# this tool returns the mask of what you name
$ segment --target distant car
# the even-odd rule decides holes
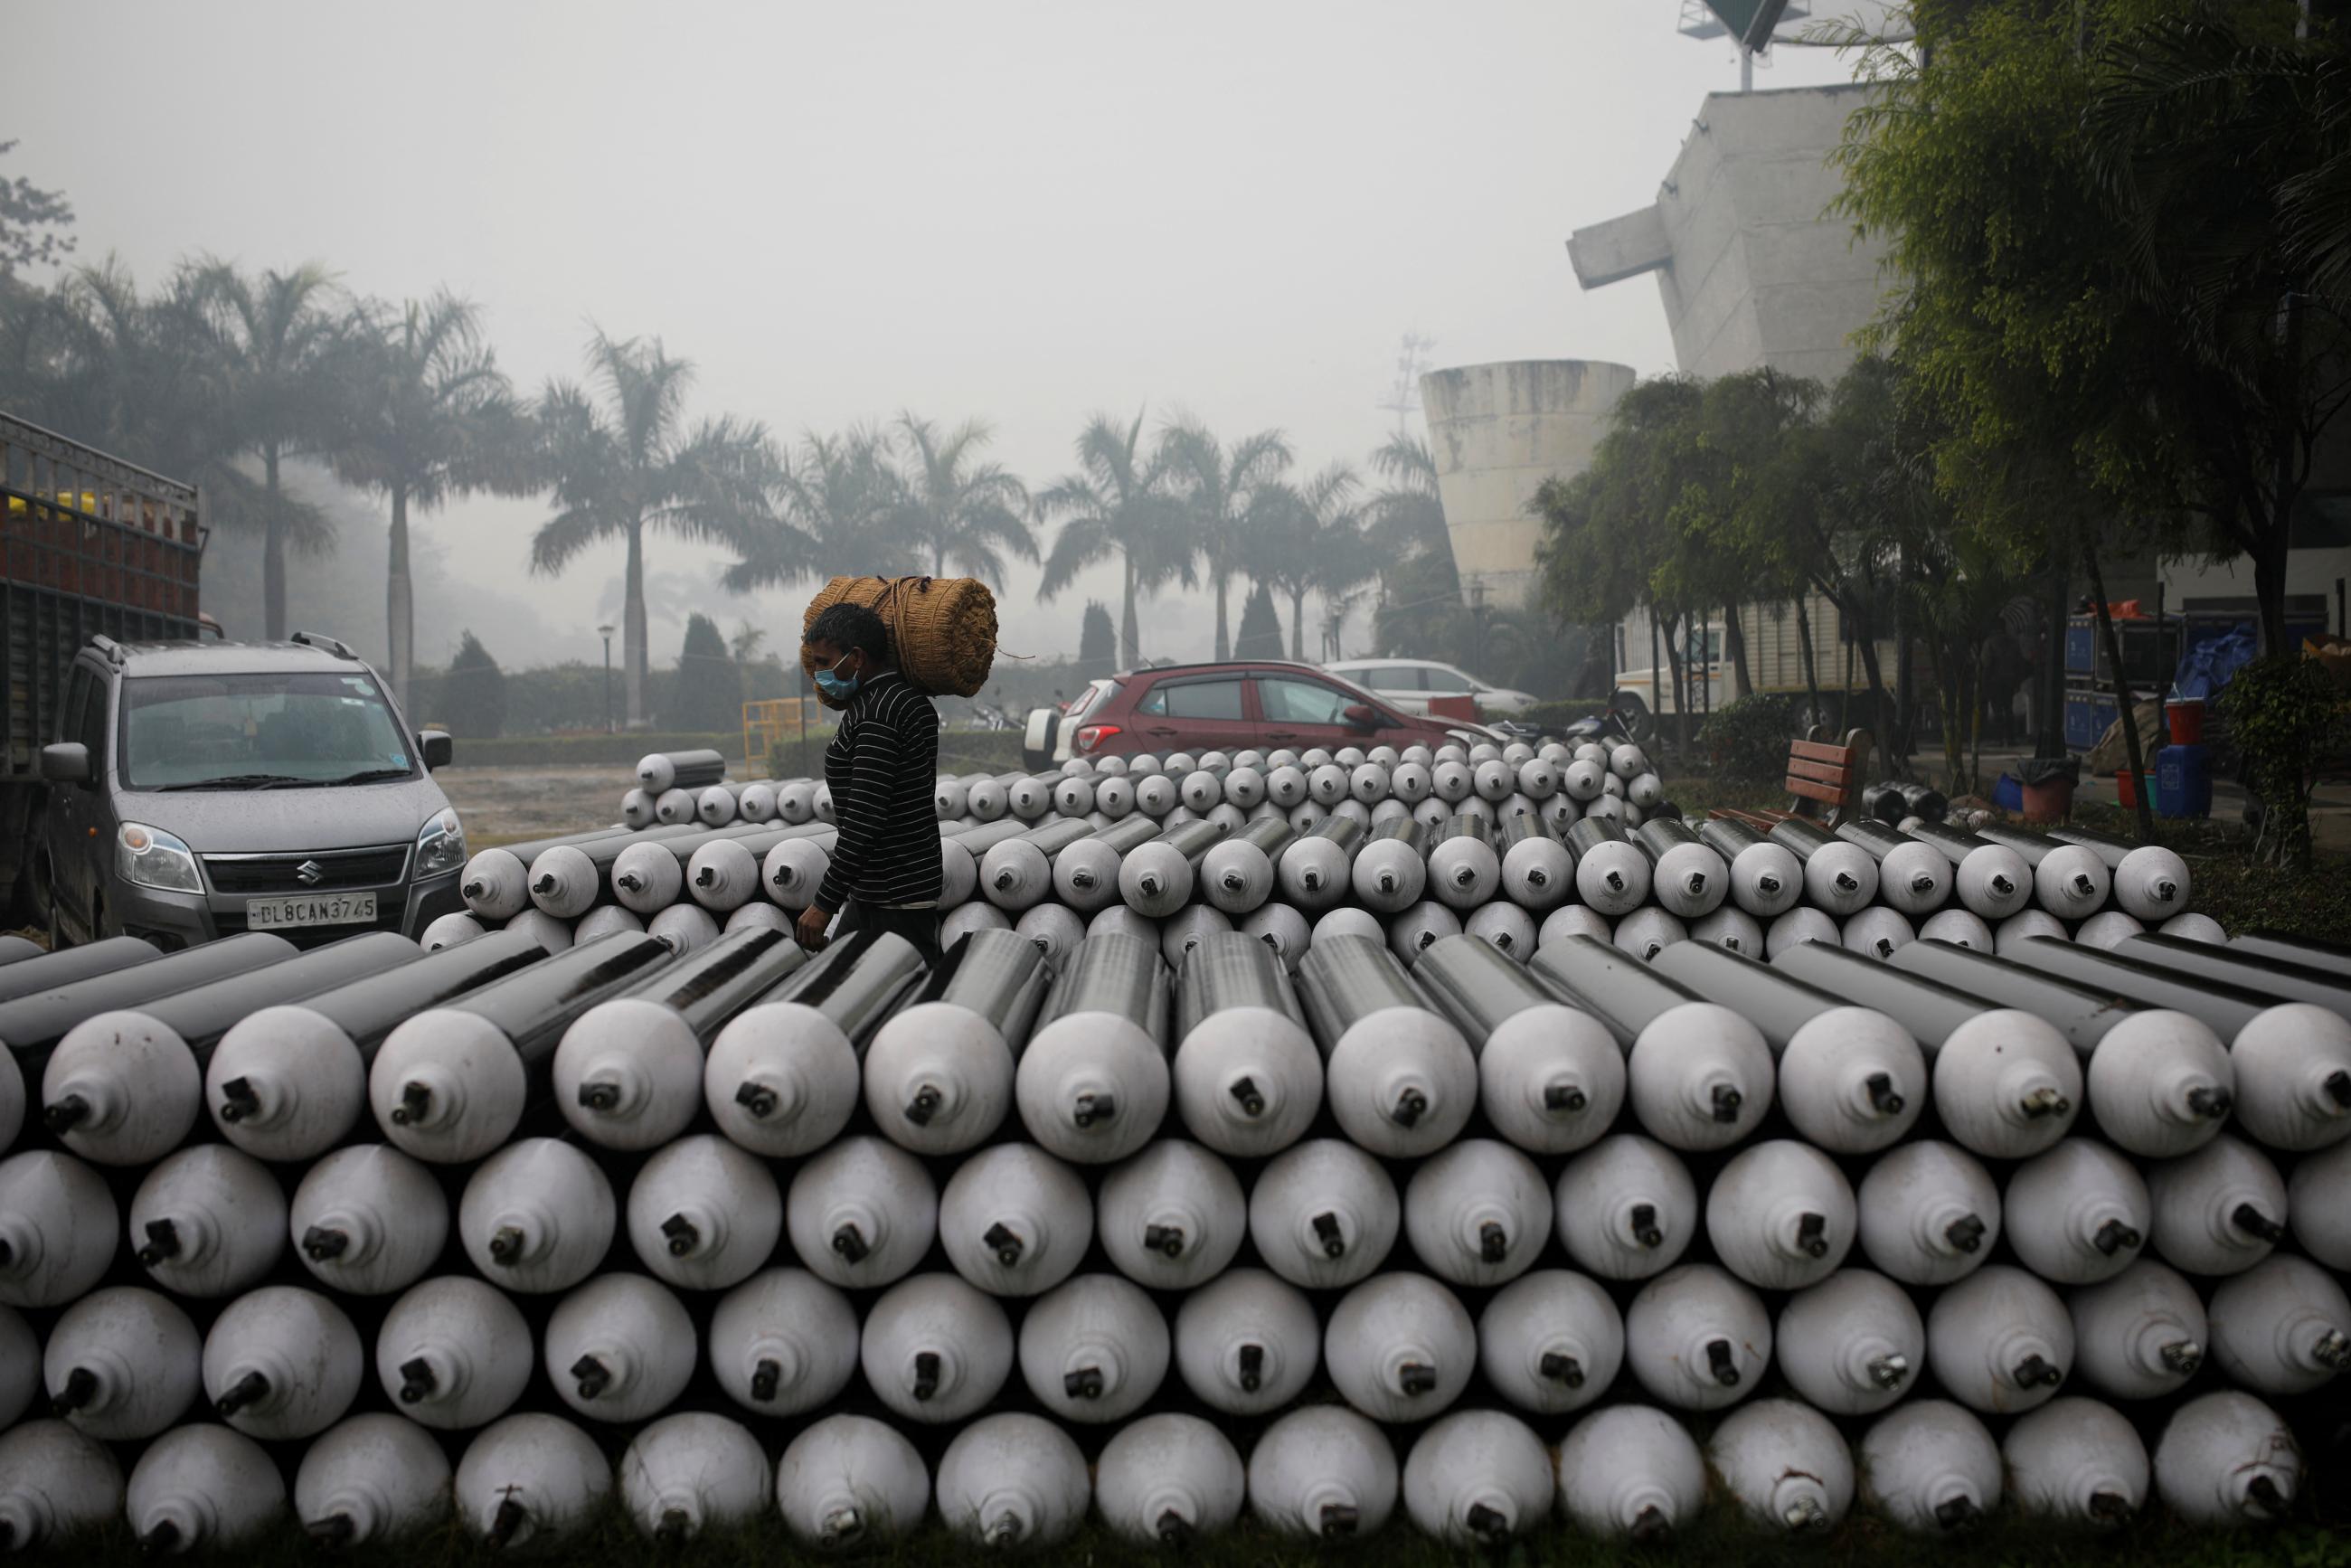
[[[1518,716],[1538,701],[1529,693],[1494,686],[1455,666],[1428,661],[1391,658],[1341,661],[1323,665],[1325,671],[1373,692],[1410,713],[1427,714],[1431,698],[1469,697],[1480,719]]]
[[[1168,665],[1131,671],[1092,682],[1065,713],[1044,707],[1030,711],[1024,732],[1024,757],[1032,768],[1097,755],[1249,748],[1303,750],[1319,747],[1465,744],[1493,738],[1482,727],[1416,716],[1330,672],[1287,662],[1246,661]]]
[[[411,731],[375,672],[340,642],[298,633],[292,643],[249,645],[207,642],[119,643],[95,636],[73,658],[58,718],[58,739],[40,752],[47,794],[38,848],[55,946],[131,934],[169,950],[248,930],[270,930],[303,946],[375,928],[413,936],[436,916],[463,907],[457,881],[467,854],[462,825],[428,770],[450,763],[454,743],[445,733]]]

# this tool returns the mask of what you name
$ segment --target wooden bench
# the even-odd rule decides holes
[[[1829,739],[1823,727],[1814,726],[1804,739],[1792,741],[1785,781],[1792,814],[1807,817],[1819,816],[1831,827],[1856,812],[1873,742],[1868,729],[1857,727],[1845,732],[1842,741]]]

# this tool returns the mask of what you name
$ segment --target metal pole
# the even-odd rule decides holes
[[[598,629],[601,634],[603,649],[603,706],[608,734],[613,731],[611,675],[611,672],[610,656],[611,629],[608,626]]]

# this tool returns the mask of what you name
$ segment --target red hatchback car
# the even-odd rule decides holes
[[[1489,732],[1473,726],[1407,715],[1350,683],[1309,665],[1273,661],[1236,661],[1150,667],[1094,681],[1064,715],[1044,708],[1030,713],[1023,739],[1029,766],[1040,768],[1077,757],[1116,754],[1320,747],[1463,744],[1491,738]]]

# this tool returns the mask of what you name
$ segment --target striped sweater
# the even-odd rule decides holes
[[[839,832],[830,868],[814,902],[831,914],[853,896],[863,905],[889,907],[935,904],[942,892],[941,852],[934,797],[939,724],[933,704],[895,671],[866,678],[852,699],[825,756],[825,779],[831,793]]]

